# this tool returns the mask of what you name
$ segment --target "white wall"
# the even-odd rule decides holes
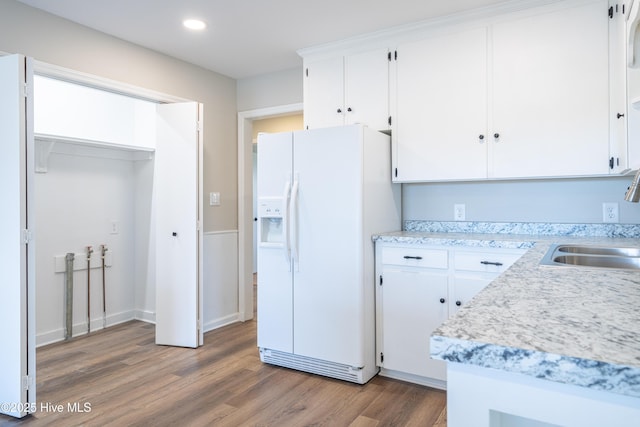
[[[152,200],[154,163],[152,151],[131,151],[132,147],[154,147],[156,136],[156,104],[149,102],[52,79],[34,76],[34,122],[37,170],[35,178],[36,250],[36,325],[37,345],[62,339],[64,335],[65,273],[54,271],[54,257],[61,257],[70,252],[77,253],[75,264],[83,269],[74,273],[73,320],[73,336],[87,332],[87,277],[85,247],[93,246],[91,278],[91,330],[103,328],[103,302],[100,244],[106,244],[110,252],[109,259],[113,264],[105,270],[107,326],[136,318],[155,321],[154,245],[150,241],[153,235]],[[90,145],[77,143],[79,139],[88,141]]]
[[[132,183],[134,179],[134,165],[132,161],[53,154],[49,157],[48,172],[36,174],[35,181],[36,203],[36,308],[36,331],[38,344],[59,340],[64,337],[64,305],[65,273],[54,273],[54,256],[64,256],[67,252],[84,253],[86,246],[93,246],[94,252],[91,256],[97,261],[100,257],[100,245],[105,243],[112,252],[112,266],[106,269],[108,325],[134,318],[135,302],[134,258],[135,252],[134,237],[135,223],[134,200],[136,196]],[[73,313],[74,335],[86,332],[87,307],[87,269],[74,272],[74,296]],[[91,273],[91,308],[92,330],[102,329],[102,276],[100,268],[92,268]],[[111,234],[111,221],[117,221],[118,234]],[[78,257],[75,264],[86,265],[86,258]]]
[[[207,285],[203,291],[203,327],[205,332],[239,320],[238,309],[238,267],[237,262],[238,242],[238,234],[236,230],[230,231],[204,233],[204,281]]]

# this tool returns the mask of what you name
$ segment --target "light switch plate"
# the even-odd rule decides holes
[[[209,203],[210,201],[210,206],[219,206],[220,204],[220,193],[218,192],[211,192],[210,194],[210,198]]]

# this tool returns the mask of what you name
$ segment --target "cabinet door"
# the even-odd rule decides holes
[[[345,59],[345,122],[349,124],[362,123],[373,129],[380,130],[389,129],[389,68],[388,49],[385,48],[348,56]]]
[[[402,182],[438,180],[485,178],[487,159],[487,36],[485,27],[463,32],[439,36],[416,42],[407,43],[398,47],[396,64],[395,95],[396,111],[393,115],[394,169],[394,180]]]
[[[468,302],[491,282],[492,278],[466,277],[455,276],[453,283],[450,297],[449,312],[450,316],[454,315],[460,308]]]
[[[325,127],[338,126],[344,124],[344,65],[343,56],[315,61],[305,64],[304,89],[304,123],[306,128],[313,129]]]
[[[493,25],[493,122],[490,128],[491,142],[490,177],[533,177],[608,174],[609,144],[609,86],[607,1],[598,1],[577,7],[567,8]],[[499,138],[493,138],[493,134],[499,134]]]
[[[421,271],[402,271],[394,269],[384,269],[383,274],[382,301],[382,350],[384,354],[383,364],[384,368],[442,380],[446,380],[446,362],[430,359],[429,343],[431,333],[446,320],[448,313],[447,302],[448,278],[447,273],[437,273]]]

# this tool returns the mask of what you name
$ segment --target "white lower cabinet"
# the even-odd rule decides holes
[[[384,274],[384,297],[382,301],[382,328],[384,336],[384,350],[380,350],[382,365],[386,369],[410,373],[416,375],[444,380],[446,376],[446,366],[444,362],[426,357],[429,353],[429,340],[422,339],[425,331],[435,329],[448,318],[447,296],[449,279],[446,270],[439,272],[417,269],[405,271],[391,267]]]
[[[429,339],[432,332],[520,257],[526,249],[480,248],[388,243],[379,241],[376,245],[376,273],[378,282],[376,288],[377,361],[381,369],[381,375],[440,388],[446,387],[446,362],[429,358]]]

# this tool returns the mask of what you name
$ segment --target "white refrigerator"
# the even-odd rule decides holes
[[[391,183],[390,136],[359,125],[337,127],[273,134],[261,134],[258,138],[258,271],[257,292],[258,344],[261,360],[268,363],[358,383],[365,383],[378,372],[375,361],[374,247],[371,234],[401,229],[400,185]]]

